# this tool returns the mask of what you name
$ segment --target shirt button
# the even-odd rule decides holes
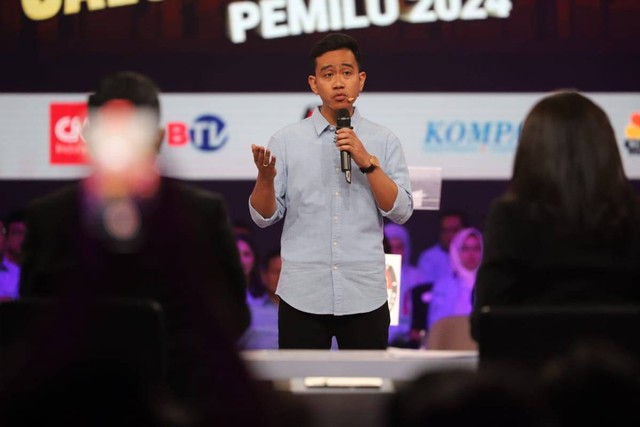
[[[335,264],[333,267],[334,270],[337,270],[338,268],[337,264],[336,266]]]
[[[339,196],[339,192],[335,192],[335,196]]]
[[[335,240],[333,243],[334,246],[337,246],[337,242]]]

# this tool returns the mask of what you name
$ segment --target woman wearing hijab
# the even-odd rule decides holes
[[[482,259],[483,244],[481,232],[474,228],[464,228],[453,237],[449,250],[453,273],[443,277],[435,282],[432,293],[432,297],[429,310],[429,323],[430,327],[443,317],[455,315],[470,315],[472,308],[472,294],[478,268]]]

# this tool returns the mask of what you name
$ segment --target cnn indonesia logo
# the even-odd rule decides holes
[[[82,136],[82,130],[87,118],[87,103],[51,103],[50,108],[50,163],[60,165],[78,165],[87,164],[89,160],[88,146]],[[189,128],[186,123],[174,121],[167,123],[166,130],[166,141],[168,146],[179,147],[184,146],[189,143],[199,150],[206,152],[213,152],[223,147],[229,139],[226,123],[216,115],[205,114],[196,118]]]
[[[52,103],[50,106],[50,164],[86,164],[88,161],[88,149],[86,144],[82,137],[82,129],[87,118],[87,103]]]

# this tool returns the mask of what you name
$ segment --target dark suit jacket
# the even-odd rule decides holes
[[[21,277],[21,296],[72,296],[79,301],[86,297],[103,296],[152,299],[158,301],[165,310],[169,340],[170,372],[182,389],[189,388],[193,378],[203,377],[203,371],[215,371],[215,349],[222,342],[233,344],[249,325],[250,316],[246,301],[246,286],[236,246],[223,200],[217,195],[187,186],[173,179],[162,178],[159,194],[154,199],[140,203],[141,225],[140,237],[124,248],[108,237],[99,219],[87,215],[87,204],[80,184],[74,184],[31,203],[27,210],[27,231]]]
[[[500,199],[493,204],[488,217],[484,233],[484,249],[483,260],[477,276],[474,293],[474,307],[472,315],[472,335],[477,339],[480,332],[477,325],[479,311],[484,305],[519,306],[573,305],[588,304],[640,304],[640,227],[630,230],[626,241],[611,242],[607,244],[583,242],[573,239],[560,237],[550,224],[533,219],[522,202]]]

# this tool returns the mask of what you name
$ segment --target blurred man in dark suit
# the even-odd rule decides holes
[[[93,171],[87,178],[31,203],[27,211],[28,230],[25,242],[21,287],[21,296],[68,296],[74,303],[70,315],[82,319],[83,304],[96,296],[155,300],[161,304],[165,315],[168,344],[167,384],[180,397],[197,402],[203,396],[207,396],[217,380],[241,368],[229,350],[249,325],[245,282],[225,204],[220,196],[197,189],[161,175],[156,162],[164,132],[160,125],[159,90],[146,76],[130,72],[122,72],[105,77],[89,100],[89,119],[82,133],[88,144]]]

